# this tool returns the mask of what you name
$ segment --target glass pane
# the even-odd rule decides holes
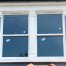
[[[28,55],[28,37],[3,37],[3,57],[27,57]]]
[[[37,62],[36,66],[49,66],[47,65],[51,63],[49,62],[47,63],[42,63],[44,64],[38,63]],[[53,63],[57,66],[66,66],[66,63]]]
[[[20,64],[18,63],[14,64],[16,63],[1,63],[0,66],[27,66],[26,62],[25,64],[21,63]]]
[[[38,51],[37,52],[38,56],[63,56],[64,55],[63,52],[63,37],[52,37],[48,36],[50,37],[37,37],[38,40],[37,41],[38,44],[36,45],[38,45],[37,48]]]
[[[4,32],[3,30],[4,34],[27,34],[28,32],[28,15],[4,15]]]
[[[49,34],[54,33],[62,33],[62,14],[38,14],[37,17],[37,33],[42,34],[51,33]]]
[[[0,66],[27,66],[27,63],[22,64],[24,63],[15,63],[17,64],[13,63],[1,63]],[[59,64],[53,63],[57,66],[66,66],[66,63],[57,63]],[[36,63],[36,66],[43,66],[48,65],[48,63],[46,64]]]
[[[55,65],[58,66],[66,66],[66,63],[61,64],[61,63]]]
[[[0,66],[27,66],[28,63],[1,63]],[[47,63],[42,63],[44,64],[38,63],[37,63],[33,65],[40,66],[47,66],[49,64]],[[57,66],[66,66],[66,63],[57,63],[59,64],[53,63]]]

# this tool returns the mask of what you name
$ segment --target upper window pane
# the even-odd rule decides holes
[[[63,32],[62,29],[62,14],[38,14],[37,17],[37,33],[40,34],[44,34],[49,33],[47,34],[51,33],[49,34],[54,33],[62,33]]]
[[[38,56],[41,56],[39,57],[44,56],[49,56],[47,57],[52,56],[50,57],[55,56],[64,56],[63,52],[64,54],[63,49],[63,37],[61,36],[49,36],[47,37],[38,37],[37,40],[37,44],[38,42],[37,47],[37,52]]]
[[[4,15],[4,28],[3,33],[6,34],[27,34],[28,32],[28,15]]]
[[[28,37],[3,37],[3,57],[28,57]]]

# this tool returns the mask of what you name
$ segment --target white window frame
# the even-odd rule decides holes
[[[64,57],[59,57],[61,56],[57,57],[58,56],[54,57],[53,55],[53,57],[47,56],[49,57],[44,56],[46,57],[41,56],[43,57],[40,56],[40,57],[37,56],[36,60],[37,58],[38,62],[50,62],[48,61],[52,62],[56,62],[61,61],[61,58],[63,62],[64,61],[66,57],[66,50],[65,46],[66,48],[65,41],[65,20],[64,22],[65,18],[64,15],[64,11],[58,10],[59,11],[55,10],[54,11],[52,10],[48,10],[44,11],[46,10],[42,11],[44,10],[40,10],[36,12],[39,12],[36,14],[62,14],[62,23],[63,33],[54,34],[56,33],[52,34],[37,34],[37,38],[39,35],[40,37],[45,36],[45,37],[48,36],[62,36],[63,38],[63,49]],[[38,23],[38,22],[37,21],[37,23]]]
[[[12,6],[7,7],[7,5],[5,6],[0,7],[0,11],[1,23],[1,28],[0,31],[1,31],[0,35],[1,33],[0,38],[0,62],[66,62],[66,47],[65,43],[66,45],[65,38],[65,17],[66,11],[64,10],[65,8],[66,7],[62,6],[57,7],[56,5],[54,6],[48,6],[50,5],[43,6],[45,5],[41,6],[43,5],[39,6],[41,5],[35,6],[37,5],[33,6],[28,5],[30,6],[20,6],[20,5],[16,7],[15,5],[14,7]],[[58,13],[58,11],[62,13],[62,18],[63,22],[62,20],[63,24],[63,36],[64,34],[63,39],[64,53],[64,57],[38,57],[37,54],[37,36],[40,34],[37,34],[37,15],[36,11],[39,11],[40,10],[45,13],[46,13],[46,10],[48,14],[49,12],[52,13],[52,12],[55,13],[55,12]],[[23,12],[28,10],[28,37],[29,35],[28,44],[28,57],[2,57],[3,42],[3,36],[2,38],[3,30],[3,15],[5,14],[2,14],[6,11],[7,12],[11,12],[8,14],[12,13],[11,14],[15,11],[16,13],[18,11],[20,14],[23,10]],[[42,33],[41,36],[43,35]],[[47,35],[46,33],[45,35]],[[54,33],[53,35],[55,35]],[[5,34],[4,36],[6,36]]]

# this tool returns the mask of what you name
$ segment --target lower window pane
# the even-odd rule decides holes
[[[59,37],[53,36],[55,37],[51,36],[53,37],[48,36],[50,37],[37,37],[37,44],[38,42],[37,47],[37,55],[40,56],[63,56],[64,55],[63,52],[63,37],[59,36],[61,37],[57,36]]]
[[[3,37],[3,57],[27,57],[28,55],[28,37]]]

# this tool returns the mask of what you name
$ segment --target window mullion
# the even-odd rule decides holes
[[[33,58],[37,56],[37,36],[36,38],[37,31],[36,18],[36,16],[35,11],[30,11],[29,14],[29,29],[28,27],[29,32],[28,30],[29,36],[29,50],[28,48],[29,52],[29,56],[31,60],[32,56]]]
[[[1,28],[0,26],[0,36],[1,34],[0,39],[0,57],[2,57],[2,53],[3,45],[3,35],[2,37],[3,33],[3,15],[1,11],[0,13],[1,17],[0,24]]]
[[[64,53],[64,57],[66,57],[66,43],[65,39],[66,41],[65,34],[65,17],[66,11],[63,11],[62,20],[63,32],[63,36],[64,34],[63,39],[63,45]]]

